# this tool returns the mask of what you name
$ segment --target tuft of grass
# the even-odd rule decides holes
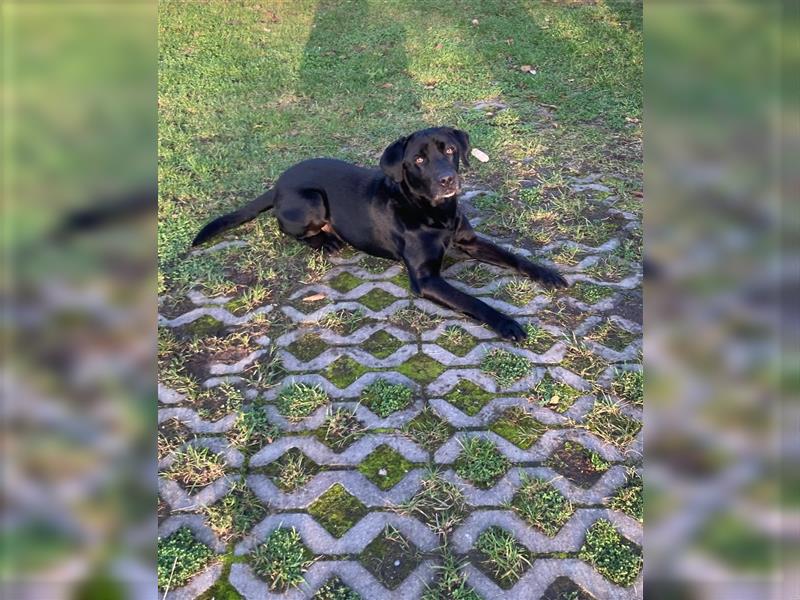
[[[527,323],[524,327],[528,337],[523,341],[518,344],[522,347],[528,349],[538,354],[542,354],[552,347],[556,340],[548,331],[531,323]]]
[[[311,600],[361,600],[361,596],[348,587],[337,577],[333,577],[324,584],[315,594]]]
[[[318,324],[321,327],[342,335],[349,335],[366,323],[368,319],[362,310],[351,310],[343,309],[341,310],[328,313],[319,319]]]
[[[487,489],[493,486],[507,471],[510,465],[509,461],[496,447],[491,441],[475,437],[471,437],[461,442],[462,450],[454,465],[455,472],[461,477],[471,482],[482,489]]]
[[[457,486],[443,478],[438,471],[432,470],[421,480],[421,486],[418,492],[409,500],[396,508],[397,512],[417,518],[423,522],[438,535],[443,537],[450,533],[454,527],[463,521],[467,513],[467,507],[464,495]]]
[[[238,481],[231,488],[227,495],[213,505],[204,507],[208,523],[212,530],[225,542],[240,539],[257,523],[267,514],[267,510],[244,482]]]
[[[215,553],[209,547],[195,539],[191,531],[184,526],[165,538],[157,538],[157,576],[158,586],[160,590],[175,589],[184,585],[210,562]]]
[[[621,403],[605,395],[596,401],[591,410],[579,427],[586,429],[603,441],[619,448],[624,448],[633,442],[642,427],[641,423],[625,415],[621,409]]]
[[[401,384],[394,384],[384,379],[378,379],[365,388],[361,397],[361,402],[373,412],[381,417],[385,418],[392,413],[405,408],[411,403],[412,397],[412,390],[406,386]]]
[[[319,385],[309,385],[302,383],[293,383],[280,392],[276,401],[276,404],[280,412],[291,422],[298,422],[311,414],[318,408],[323,405],[328,401],[328,397],[325,391]]]
[[[334,536],[338,538],[342,536],[368,512],[367,508],[355,497],[350,494],[341,484],[336,483],[314,501],[308,508],[309,514]]]
[[[511,507],[527,521],[551,537],[556,535],[563,525],[567,522],[574,512],[572,505],[562,494],[546,481],[536,478],[529,478],[526,474],[522,479],[522,485],[511,503]]]
[[[641,522],[643,521],[644,500],[643,495],[643,482],[641,477],[633,468],[629,468],[627,472],[627,478],[625,484],[618,489],[610,503],[611,508],[621,511],[636,519]]]
[[[521,448],[526,449],[530,448],[541,436],[547,429],[522,408],[517,406],[509,408],[491,425],[490,430],[496,433]]]
[[[318,432],[319,439],[337,452],[342,450],[362,437],[366,431],[365,427],[357,418],[353,410],[345,408],[339,408],[329,411],[322,427]]]
[[[581,393],[565,383],[559,382],[553,379],[548,373],[544,377],[535,387],[530,399],[536,402],[541,406],[562,413],[570,408]]]
[[[250,562],[254,572],[264,578],[272,591],[284,591],[291,587],[298,587],[304,580],[303,576],[313,562],[311,553],[303,544],[299,533],[293,528],[289,529],[281,528],[272,532],[265,542],[257,547],[250,555]]]
[[[461,281],[474,288],[480,288],[489,284],[495,277],[493,273],[480,264],[470,264],[470,265],[460,270],[456,276],[459,281]]]
[[[494,296],[500,299],[507,299],[513,304],[520,307],[525,306],[532,301],[537,295],[537,287],[530,279],[517,279],[508,283],[500,288],[495,292]]]
[[[319,470],[319,466],[305,455],[297,448],[292,448],[276,460],[266,465],[264,470],[273,480],[278,487],[285,491],[292,491],[306,484]]]
[[[218,386],[203,390],[193,398],[193,403],[197,408],[198,415],[205,420],[216,421],[229,414],[241,411],[244,401],[244,395],[240,390],[228,383],[223,383]]]
[[[435,341],[438,345],[457,356],[462,357],[469,353],[477,344],[477,340],[470,334],[462,328],[458,326],[447,326],[444,330],[440,337]]]
[[[620,399],[636,406],[643,406],[644,382],[644,374],[640,371],[626,371],[618,370],[612,384],[612,392]]]
[[[182,451],[176,452],[174,463],[164,474],[167,478],[176,481],[190,492],[214,482],[225,474],[225,467],[221,457],[206,447],[189,445]]]
[[[482,563],[503,588],[509,588],[521,577],[527,567],[531,565],[528,551],[514,539],[510,533],[498,527],[494,526],[487,529],[478,537],[475,548],[485,556]]]
[[[590,333],[587,338],[615,351],[621,352],[627,348],[627,346],[637,339],[636,335],[622,328],[616,324],[610,321],[606,321]]]
[[[467,561],[459,562],[452,552],[445,547],[442,552],[442,564],[434,567],[437,572],[437,578],[434,586],[426,586],[426,590],[422,596],[422,600],[439,600],[445,598],[449,600],[481,600],[480,596],[468,585],[466,576],[463,571]]]
[[[388,490],[398,483],[412,469],[414,465],[394,449],[386,445],[382,445],[377,448],[359,464],[358,470],[382,490]]]
[[[502,349],[496,348],[489,351],[484,357],[480,366],[483,371],[493,376],[501,387],[506,387],[529,374],[532,368],[532,365],[529,360],[522,356],[517,355]]]
[[[573,340],[572,344],[568,349],[560,365],[578,375],[589,383],[594,384],[597,378],[600,376],[607,366],[603,359],[595,354],[584,345],[577,340]]]
[[[643,560],[640,551],[633,544],[626,540],[617,532],[609,521],[602,519],[594,524],[587,532],[585,542],[579,553],[579,557],[589,563],[601,574],[611,581],[622,586],[630,586],[637,578],[642,568]]]
[[[615,292],[613,288],[602,286],[592,283],[583,281],[579,281],[572,285],[569,292],[571,296],[589,305],[593,305],[608,297],[612,296]]]
[[[415,307],[408,307],[400,310],[389,316],[389,322],[402,328],[410,330],[415,333],[418,334],[428,330],[433,329],[441,323],[442,319],[441,317],[427,313]]]
[[[280,436],[281,430],[275,425],[269,421],[264,405],[257,403],[242,411],[233,427],[228,433],[228,438],[232,445],[241,451],[247,453],[251,453],[272,442]]]
[[[267,353],[263,355],[250,367],[245,372],[245,377],[255,386],[259,388],[265,388],[272,387],[287,374],[276,348],[272,345]]]
[[[434,452],[453,435],[454,431],[453,427],[446,421],[440,417],[427,405],[416,417],[407,423],[403,431],[417,443],[430,452]]]
[[[393,590],[397,588],[409,575],[419,563],[421,557],[415,546],[410,542],[394,527],[389,524],[384,531],[365,547],[359,558],[360,562],[386,587]]]

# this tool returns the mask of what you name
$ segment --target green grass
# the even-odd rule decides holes
[[[474,416],[492,399],[493,395],[469,380],[465,379],[460,379],[457,385],[452,388],[443,398],[469,416]]]
[[[577,398],[582,394],[579,391],[564,383],[556,381],[547,373],[542,380],[535,387],[530,398],[541,406],[562,413],[569,409]]]
[[[462,450],[454,464],[454,469],[459,476],[471,482],[480,488],[487,489],[493,486],[507,471],[510,465],[509,461],[496,447],[491,441],[475,437],[471,437],[461,442]]]
[[[633,442],[642,427],[642,423],[624,414],[620,402],[607,397],[602,397],[596,401],[593,407],[580,426],[586,429],[603,441],[614,445],[621,449],[623,449]]]
[[[477,344],[478,342],[474,337],[462,328],[457,326],[447,326],[435,343],[457,356],[462,357],[469,353]]]
[[[328,397],[325,391],[320,387],[316,385],[309,385],[302,383],[293,383],[283,389],[277,397],[276,404],[280,412],[291,422],[298,422],[311,414],[318,408],[323,405],[328,401]]]
[[[312,598],[312,600],[361,600],[361,596],[349,588],[336,577],[334,577],[321,586]]]
[[[453,427],[446,421],[437,415],[430,407],[426,406],[416,417],[407,423],[403,430],[411,438],[429,452],[434,452],[453,435],[454,431]]]
[[[445,547],[442,553],[442,564],[434,567],[437,573],[436,583],[432,586],[428,586],[422,596],[422,600],[439,600],[445,598],[452,600],[481,600],[480,596],[468,585],[463,569],[467,562],[459,562],[453,554]]]
[[[514,538],[510,533],[498,527],[490,527],[480,534],[475,545],[476,549],[483,554],[484,558],[482,564],[487,569],[503,588],[511,588],[531,564],[528,551],[520,544]]]
[[[644,374],[640,371],[623,371],[619,370],[616,375],[612,383],[612,392],[619,398],[636,406],[643,406],[644,384]]]
[[[306,484],[319,470],[319,466],[313,461],[307,457],[298,448],[292,448],[285,453],[278,459],[265,466],[264,472],[271,477],[275,484],[284,491],[290,492]]]
[[[521,448],[526,449],[530,448],[541,436],[546,431],[546,427],[537,421],[528,413],[520,407],[512,407],[507,410],[491,425],[490,430],[496,433]]]
[[[517,355],[502,349],[495,348],[489,351],[484,357],[480,366],[483,371],[493,376],[501,387],[506,387],[529,374],[532,368],[532,365],[529,360],[522,356]]]
[[[644,514],[644,491],[642,478],[635,470],[630,469],[627,474],[627,478],[625,484],[618,489],[614,495],[610,503],[611,508],[621,511],[642,522]]]
[[[642,568],[643,560],[640,550],[621,536],[609,521],[601,519],[594,524],[587,532],[585,542],[579,553],[579,557],[593,565],[596,570],[612,582],[622,586],[629,586],[636,580]]]
[[[443,478],[439,472],[431,469],[421,481],[420,489],[410,500],[398,506],[396,510],[401,514],[410,515],[420,520],[441,537],[448,535],[467,515],[467,507],[465,497],[459,487]]]
[[[187,583],[193,576],[201,571],[212,559],[214,552],[204,544],[196,540],[188,528],[182,527],[166,538],[158,538],[157,547],[157,576],[159,589],[163,590],[181,587]]]
[[[546,481],[539,479],[523,476],[522,485],[510,504],[512,508],[531,524],[550,536],[556,535],[563,525],[567,522],[574,512],[572,505],[562,494]]]
[[[397,411],[404,409],[411,403],[413,394],[412,390],[403,384],[393,384],[386,380],[382,379],[378,379],[365,388],[361,396],[361,402],[377,415],[384,418]]]
[[[351,495],[341,484],[336,483],[314,501],[308,508],[309,514],[313,517],[328,531],[337,538],[342,536],[367,513],[367,509],[356,497]]]
[[[318,430],[317,435],[321,441],[336,451],[339,452],[362,437],[366,431],[365,427],[357,418],[353,410],[345,408],[338,408],[329,412],[322,427]]]
[[[182,451],[176,452],[174,463],[164,474],[167,478],[176,481],[190,493],[215,481],[224,475],[225,471],[224,463],[221,457],[206,447],[202,446],[197,447],[189,445]]]
[[[266,515],[267,511],[255,495],[244,482],[240,481],[234,484],[228,494],[216,503],[204,508],[208,524],[217,535],[224,541],[240,539],[256,524]]]
[[[267,582],[271,591],[284,591],[291,587],[297,587],[304,581],[303,576],[313,561],[310,551],[305,547],[299,534],[294,528],[288,529],[281,528],[272,532],[265,542],[257,547],[250,555],[250,562],[255,573],[264,578]]]

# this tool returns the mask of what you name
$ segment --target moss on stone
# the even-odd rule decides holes
[[[418,353],[397,368],[398,371],[417,382],[423,384],[427,384],[433,381],[442,373],[447,369],[438,362],[423,353]]]
[[[540,423],[524,410],[519,407],[514,407],[505,411],[502,416],[493,423],[489,429],[519,447],[525,449],[530,448],[541,436],[546,431],[546,427]]]
[[[448,393],[444,397],[448,402],[469,416],[474,416],[492,399],[493,395],[469,380],[464,379],[460,379],[458,384]]]
[[[208,315],[203,316],[189,323],[180,327],[178,331],[194,338],[217,337],[222,336],[227,325]]]
[[[381,288],[375,288],[358,298],[358,302],[370,309],[374,311],[378,311],[382,310],[399,299]]]
[[[327,367],[321,374],[334,385],[341,389],[348,387],[362,375],[369,370],[349,356],[342,356]]]
[[[455,326],[451,326],[446,328],[442,335],[437,338],[436,343],[441,347],[457,356],[462,357],[469,353],[477,344],[478,340],[461,327]]]
[[[382,359],[389,357],[402,346],[402,342],[384,330],[379,330],[372,335],[362,344],[362,348],[377,358]]]
[[[308,507],[309,514],[328,531],[335,537],[340,538],[362,518],[367,514],[368,510],[357,498],[352,496],[341,484],[337,483],[332,486]]]
[[[318,334],[308,334],[298,339],[287,347],[288,351],[300,360],[305,362],[313,359],[320,355],[328,346]]]
[[[346,270],[341,273],[327,282],[331,287],[342,293],[346,293],[357,287],[364,282],[360,279],[347,272]]]
[[[409,279],[407,272],[403,270],[389,280],[396,285],[407,291],[411,292],[411,287]]]
[[[413,464],[392,448],[386,445],[381,445],[362,461],[357,469],[382,490],[388,490],[398,483],[413,468]]]

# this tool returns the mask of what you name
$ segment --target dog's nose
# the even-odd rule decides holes
[[[451,186],[454,182],[454,176],[452,175],[448,175],[440,177],[439,182],[442,186]]]

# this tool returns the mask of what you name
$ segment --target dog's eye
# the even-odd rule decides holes
[[[420,156],[419,156],[415,158],[415,162],[416,164],[421,165],[425,161],[424,157]]]
[[[446,154],[451,155],[455,152],[455,148],[452,146],[448,146],[445,150]]]

